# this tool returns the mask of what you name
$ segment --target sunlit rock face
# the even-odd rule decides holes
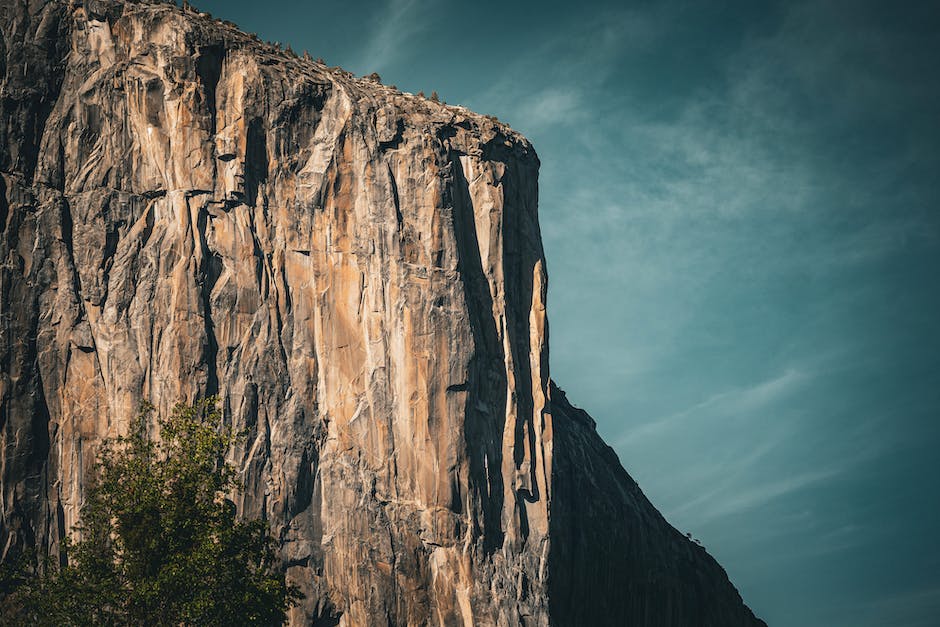
[[[625,497],[619,482],[629,480],[614,456],[599,474],[587,463],[604,447],[590,423],[573,419],[570,405],[553,406],[548,373],[545,266],[537,217],[537,157],[527,140],[493,120],[389,88],[275,49],[208,16],[160,3],[2,0],[2,117],[0,121],[0,354],[1,546],[5,559],[32,545],[54,553],[76,522],[101,440],[122,433],[144,398],[165,414],[177,401],[218,394],[226,420],[249,435],[230,455],[244,475],[238,503],[241,514],[270,521],[290,580],[306,595],[291,614],[292,625],[456,625],[697,624],[757,624],[716,563],[673,531],[643,498]],[[597,571],[597,563],[629,566]]]

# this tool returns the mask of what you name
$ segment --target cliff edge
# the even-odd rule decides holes
[[[225,420],[250,436],[230,454],[245,484],[238,511],[270,521],[290,581],[306,595],[290,617],[296,625],[759,625],[715,561],[661,519],[598,436],[590,419],[549,382],[545,301],[546,274],[537,213],[538,158],[527,140],[493,119],[429,100],[284,52],[207,15],[159,2],[0,0],[0,399],[0,549],[5,560],[32,546],[54,554],[76,521],[100,441],[123,432],[144,398],[166,413],[176,401],[219,394]]]

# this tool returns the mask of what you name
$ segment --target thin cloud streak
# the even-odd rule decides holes
[[[637,445],[644,440],[651,438],[661,438],[674,431],[686,429],[689,423],[701,420],[704,413],[726,417],[737,415],[747,412],[756,412],[771,403],[781,401],[786,395],[795,393],[796,389],[809,376],[805,373],[794,369],[789,369],[778,376],[749,387],[730,390],[716,394],[693,406],[668,416],[651,421],[627,432],[615,442],[616,448]]]
[[[683,505],[670,511],[669,516],[675,519],[682,518],[687,512],[695,510],[697,519],[703,523],[743,512],[838,476],[845,472],[850,465],[810,471],[766,483],[761,483],[751,486],[724,486],[714,489]]]
[[[433,6],[425,0],[388,0],[381,14],[377,15],[373,23],[373,33],[367,39],[369,43],[352,64],[366,72],[380,72],[392,67],[407,55],[413,53],[413,48],[408,45],[408,41],[426,29],[432,18]]]

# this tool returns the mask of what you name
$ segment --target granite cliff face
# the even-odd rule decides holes
[[[206,15],[162,3],[64,0],[0,0],[0,263],[0,481],[0,549],[5,560],[31,545],[53,553],[76,522],[99,442],[122,431],[145,397],[165,412],[178,400],[218,393],[227,420],[251,436],[231,454],[247,486],[237,505],[246,516],[267,518],[280,541],[287,575],[307,596],[290,618],[296,625],[758,625],[718,565],[661,519],[595,432],[591,419],[571,405],[549,381],[545,300],[546,276],[537,215],[538,158],[527,140],[491,119],[407,94],[280,51]]]

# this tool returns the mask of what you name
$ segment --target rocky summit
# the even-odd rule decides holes
[[[636,626],[760,625],[715,560],[664,521],[597,434],[590,416],[570,404],[549,377],[545,263],[537,216],[539,160],[529,141],[494,119],[408,93],[280,49],[207,14],[169,3],[98,0],[0,0],[0,318],[0,550],[7,561],[30,548],[54,555],[76,523],[101,441],[123,433],[144,398],[165,414],[177,401],[218,394],[225,419],[249,436],[230,453],[245,483],[237,504],[240,515],[269,520],[289,579],[306,597],[291,613],[291,625]]]

